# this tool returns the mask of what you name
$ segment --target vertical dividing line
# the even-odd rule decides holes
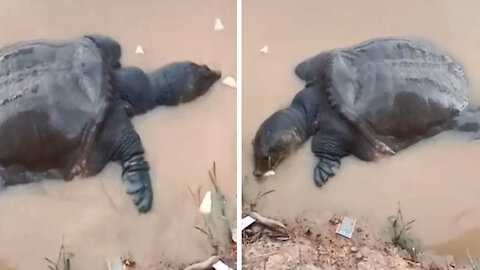
[[[237,0],[237,133],[236,131],[237,137],[237,181],[237,209],[237,231],[237,268],[238,270],[242,269],[242,233],[240,229],[240,225],[242,216],[242,147],[242,85],[242,0]]]

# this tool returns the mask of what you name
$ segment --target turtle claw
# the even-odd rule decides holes
[[[395,151],[394,151],[388,146],[382,142],[378,141],[376,141],[375,145],[376,151],[382,155],[388,156],[396,154],[395,153]]]
[[[322,187],[328,180],[328,175],[327,175],[317,166],[314,170],[314,182],[317,187]]]
[[[137,208],[140,213],[145,213],[149,211],[151,209],[153,200],[153,194],[151,189],[149,189],[145,188],[134,194],[131,194],[132,198],[133,201]]]
[[[149,211],[151,209],[153,200],[153,192],[151,186],[151,182],[150,177],[148,171],[140,170],[142,171],[133,171],[125,173],[123,177],[127,187],[127,192],[132,198],[132,200],[135,205],[140,213],[144,213]]]
[[[314,170],[314,182],[317,187],[321,187],[326,184],[326,183],[330,177],[332,177],[336,174],[335,169],[339,167],[339,165],[340,165],[338,161],[334,161],[327,159],[321,159],[317,165]]]

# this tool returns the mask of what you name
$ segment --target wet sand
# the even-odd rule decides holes
[[[326,221],[334,213],[365,219],[380,231],[385,228],[387,217],[395,214],[399,201],[406,219],[416,219],[413,230],[414,235],[420,238],[424,245],[437,252],[454,254],[458,260],[465,260],[467,247],[474,256],[480,256],[480,210],[478,206],[480,195],[480,182],[478,178],[478,158],[480,154],[480,141],[467,142],[450,134],[445,134],[415,145],[391,158],[374,163],[365,163],[352,157],[344,158],[340,172],[322,188],[316,188],[313,183],[313,169],[317,160],[310,151],[310,140],[302,148],[279,166],[276,175],[259,184],[249,181],[244,192],[249,196],[259,189],[276,191],[260,201],[259,210],[266,215],[289,218],[301,215],[320,221]],[[383,36],[415,36],[427,38],[449,51],[465,68],[470,84],[470,92],[473,102],[480,103],[480,52],[480,30],[476,27],[480,22],[477,12],[480,7],[479,1],[383,1],[379,0],[357,1],[341,1],[287,0],[281,1],[267,0],[261,1],[243,0],[243,174],[245,179],[252,180],[252,153],[251,140],[262,121],[275,111],[288,105],[293,97],[303,86],[293,73],[294,66],[304,59],[321,51],[337,47],[348,46],[371,38]],[[269,54],[261,54],[258,50],[265,45],[269,46]]]
[[[63,236],[68,250],[75,253],[71,269],[101,269],[105,260],[130,252],[135,260],[144,266],[161,260],[176,263],[188,263],[210,256],[210,246],[205,236],[193,228],[202,221],[187,188],[202,186],[204,190],[211,187],[207,172],[216,160],[219,183],[229,198],[235,199],[236,141],[236,90],[227,87],[218,82],[206,95],[191,103],[169,108],[161,107],[145,115],[136,117],[133,122],[143,142],[150,165],[155,195],[153,210],[148,215],[138,215],[121,182],[121,168],[117,165],[111,164],[98,176],[86,179],[76,179],[69,183],[52,181],[9,188],[0,194],[0,269],[47,269],[44,257],[56,258]],[[40,1],[28,0],[22,1],[4,0],[0,9],[0,47],[19,41],[40,38],[69,39],[88,33],[102,33],[113,37],[121,43],[123,50],[122,64],[133,65],[150,70],[173,61],[190,60],[207,64],[213,68],[222,70],[224,76],[236,74],[236,1],[213,0],[201,1],[147,0],[143,1],[93,0],[71,1],[48,0]],[[224,31],[216,32],[212,28],[216,17],[221,18],[225,27]],[[137,45],[142,45],[146,55],[133,54]],[[230,206],[229,216],[234,216],[234,207]]]

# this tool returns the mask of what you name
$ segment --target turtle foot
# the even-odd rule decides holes
[[[340,167],[340,162],[335,160],[325,159],[327,158],[321,158],[314,170],[314,182],[317,187],[321,187],[326,184],[326,183],[330,177],[332,177],[336,174],[336,170]]]
[[[140,213],[144,213],[149,211],[151,209],[153,200],[153,192],[151,186],[151,182],[150,177],[148,171],[132,171],[124,174],[123,177],[126,184],[126,188],[127,192],[132,198],[133,202],[137,208]]]
[[[379,141],[376,141],[375,145],[375,149],[379,155],[386,156],[390,156],[395,154],[395,151],[394,151],[388,146],[384,143]]]

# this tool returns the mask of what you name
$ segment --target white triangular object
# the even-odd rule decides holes
[[[135,53],[138,54],[144,54],[143,48],[139,45],[136,47]]]
[[[227,265],[221,261],[219,259],[219,261],[212,265],[212,267],[216,270],[234,270],[231,268]]]
[[[242,218],[240,226],[242,231],[246,228],[248,227],[256,221],[255,219],[250,216],[245,216],[247,217]]]
[[[268,52],[268,46],[265,45],[265,46],[260,49],[259,51],[262,53],[267,54]]]
[[[216,18],[214,28],[215,31],[220,31],[224,29],[224,27],[222,21],[218,18]]]
[[[226,77],[222,82],[223,84],[233,88],[236,88],[237,86],[235,79],[231,77]]]
[[[237,243],[235,242],[237,242],[236,236],[237,232],[236,228],[232,228],[231,231],[231,235],[233,242]]]
[[[211,195],[212,195],[210,191],[208,191],[205,195],[200,206],[199,211],[204,214],[209,214],[211,213],[212,201]]]

